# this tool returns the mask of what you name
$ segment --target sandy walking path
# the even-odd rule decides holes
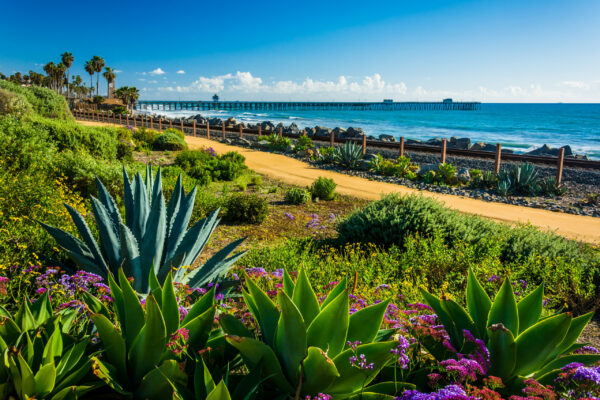
[[[341,194],[370,200],[379,199],[382,194],[392,193],[411,194],[419,193],[425,196],[432,197],[443,202],[449,207],[459,211],[479,215],[499,221],[511,223],[528,223],[545,229],[549,229],[567,237],[580,240],[594,244],[600,244],[600,218],[582,216],[539,209],[485,201],[458,196],[422,191],[394,184],[370,180],[316,168],[304,162],[286,156],[224,144],[216,141],[186,136],[186,140],[190,148],[211,147],[220,154],[229,151],[236,151],[245,156],[247,166],[258,173],[278,179],[289,184],[301,186],[307,186],[320,176],[331,178],[337,183],[337,191]]]
[[[224,144],[219,142],[202,138],[186,136],[186,140],[190,148],[211,147],[220,154],[229,151],[237,151],[245,156],[247,166],[258,173],[278,179],[286,183],[301,186],[307,186],[320,176],[331,178],[337,183],[337,191],[342,194],[369,200],[379,199],[381,195],[389,193],[412,194],[418,193],[444,202],[446,206],[462,212],[474,214],[495,220],[510,223],[530,223],[543,229],[549,229],[566,237],[583,241],[594,244],[600,244],[600,218],[591,217],[550,211],[546,210],[485,201],[459,196],[450,195],[418,190],[394,184],[370,180],[316,168],[304,162],[286,156]],[[80,124],[97,126],[109,124],[87,121],[79,121]]]

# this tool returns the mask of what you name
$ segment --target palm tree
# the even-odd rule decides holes
[[[135,87],[131,87],[125,86],[120,88],[115,91],[115,96],[123,101],[126,105],[128,109],[132,110],[134,104],[139,98],[139,90]]]
[[[93,85],[92,80],[93,75],[95,72],[95,68],[93,62],[95,60],[91,59],[93,60],[86,61],[84,68],[86,72],[90,75],[90,93],[93,89]]]
[[[97,77],[96,94],[99,95],[99,76],[105,65],[105,62],[103,58],[98,56],[93,56],[92,60],[92,64],[94,68],[94,72],[98,73],[97,74]]]
[[[61,95],[63,90],[65,77],[65,73],[67,69],[67,67],[61,61],[56,67],[56,73],[55,78],[57,82],[57,86],[60,93]]]
[[[103,76],[107,81],[107,98],[110,98],[110,88],[111,84],[115,81],[116,77],[116,73],[114,71],[111,67],[106,67]]]
[[[70,67],[71,67],[74,60],[72,53],[68,52],[66,52],[61,55],[62,62],[65,66],[67,71],[67,98],[69,98],[70,92],[69,87],[69,83]]]
[[[54,80],[56,72],[56,66],[54,62],[48,62],[43,68],[49,78],[49,82],[51,83],[51,88],[55,90],[55,83],[54,85],[55,80]]]

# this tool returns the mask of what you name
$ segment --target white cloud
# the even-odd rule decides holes
[[[149,72],[149,74],[154,75],[161,75],[165,74],[165,70],[164,72],[161,68],[158,68],[154,69],[155,70]]]
[[[117,73],[121,73],[124,71],[120,70],[115,70],[113,72]]]
[[[156,80],[151,80],[146,83],[152,84],[156,84],[159,82]]]
[[[591,85],[585,82],[581,81],[563,81],[561,84],[562,86],[570,88],[580,89],[589,90]]]
[[[179,70],[175,73],[183,75],[184,73],[185,75],[185,71],[183,70]]]

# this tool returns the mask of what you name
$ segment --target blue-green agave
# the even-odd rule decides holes
[[[448,334],[452,345],[459,352],[469,352],[469,348],[472,344],[465,340],[463,333],[466,329],[475,337],[484,341],[490,352],[490,366],[488,374],[502,378],[504,382],[513,387],[518,386],[526,378],[532,377],[544,384],[552,384],[562,367],[572,362],[589,364],[600,361],[600,355],[572,354],[576,350],[586,344],[576,342],[582,331],[593,316],[593,312],[575,318],[569,313],[559,313],[542,317],[544,285],[540,285],[517,303],[510,279],[506,278],[493,302],[489,297],[470,269],[466,291],[466,310],[453,300],[434,296],[423,290],[424,299],[434,310]],[[442,360],[448,357],[439,342],[425,342],[424,343],[435,357]]]
[[[243,291],[244,300],[260,328],[261,336],[260,341],[231,317],[221,316],[220,321],[228,342],[239,351],[247,367],[252,371],[260,370],[267,381],[278,391],[272,396],[312,396],[322,392],[332,395],[338,400],[363,396],[394,399],[393,392],[413,386],[401,383],[384,382],[369,386],[383,368],[394,363],[392,351],[399,343],[388,339],[394,331],[379,331],[389,300],[367,307],[349,316],[349,299],[346,280],[342,280],[320,304],[305,273],[302,269],[295,284],[286,272],[284,276],[284,289],[279,291],[277,298],[278,306],[250,278],[246,279],[247,291]],[[372,368],[365,370],[352,365],[349,358],[360,354],[365,355]],[[360,343],[354,350],[347,342]]]
[[[199,221],[188,230],[188,226],[193,210],[197,187],[186,195],[180,175],[167,205],[163,194],[160,168],[153,180],[152,169],[148,165],[145,179],[138,173],[131,182],[127,173],[123,168],[124,187],[125,221],[121,216],[115,201],[100,180],[96,179],[98,198],[91,196],[92,209],[99,237],[99,244],[95,239],[83,216],[71,206],[65,204],[81,236],[82,240],[65,231],[41,223],[80,268],[100,275],[105,278],[111,273],[114,277],[121,266],[127,276],[134,278],[134,289],[140,293],[148,293],[150,289],[148,282],[149,272],[152,268],[160,283],[163,283],[168,273],[175,268],[174,280],[195,287],[203,286],[224,276],[231,266],[242,256],[243,252],[229,256],[244,239],[236,240],[222,249],[200,267],[186,275],[183,266],[191,266],[200,254],[219,222],[217,209],[206,218]]]

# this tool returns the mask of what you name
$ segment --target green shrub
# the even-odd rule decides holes
[[[239,193],[231,196],[227,201],[225,206],[226,208],[224,219],[232,223],[241,223],[260,224],[266,219],[268,212],[268,208],[267,201],[263,198],[255,194],[249,194]]]
[[[329,201],[335,199],[335,189],[337,186],[333,179],[323,177],[319,177],[318,179],[314,181],[310,188],[310,191],[313,198],[317,198],[321,200]]]
[[[43,117],[46,117],[73,120],[73,118],[65,98],[62,96],[47,88],[35,86],[27,87],[23,87],[11,82],[0,80],[0,88],[23,96],[32,106],[34,111]]]
[[[316,154],[316,161],[326,164],[330,164],[335,162],[335,156],[336,152],[334,147],[320,147],[317,149],[318,151]]]
[[[538,193],[544,196],[554,197],[555,196],[561,196],[566,193],[566,189],[564,186],[558,185],[556,179],[553,177],[547,177],[549,178],[541,179],[538,183]]]
[[[27,101],[25,97],[19,94],[0,88],[0,116],[5,115],[13,115],[20,118],[32,112],[32,108],[31,104]]]
[[[258,141],[267,141],[268,143],[267,148],[273,151],[284,151],[288,149],[292,144],[291,139],[279,135],[274,133],[267,136],[262,135],[258,137]]]
[[[299,136],[297,140],[295,148],[295,151],[303,151],[308,149],[312,147],[313,145],[312,140],[310,137],[306,136]]]
[[[259,175],[253,175],[251,178],[251,184],[254,186],[261,186],[262,184],[262,177]]]
[[[114,114],[119,115],[126,115],[128,112],[127,108],[124,106],[115,106],[112,111],[113,111]]]
[[[127,163],[133,162],[134,161],[133,156],[133,145],[130,143],[123,141],[119,141],[117,144],[117,151],[116,158],[121,161]]]
[[[187,145],[185,141],[179,136],[173,133],[163,133],[156,137],[151,147],[155,150],[182,150],[187,149]]]
[[[453,164],[447,163],[439,164],[436,173],[436,178],[438,182],[448,185],[452,185],[457,183],[456,174],[456,170]]]
[[[145,127],[141,127],[133,130],[133,138],[135,142],[138,146],[143,147],[151,148],[155,140],[160,134],[159,132]]]
[[[201,186],[206,186],[213,182],[211,171],[207,170],[203,165],[196,165],[188,170],[188,175],[196,180],[197,184]]]
[[[290,188],[285,195],[285,201],[288,203],[297,205],[306,203],[310,202],[311,198],[311,193],[307,190],[303,188]]]
[[[386,176],[397,176],[402,178],[415,179],[417,175],[415,174],[419,167],[411,162],[410,158],[403,156],[399,157],[395,162],[390,160],[384,159],[380,154],[376,154],[375,157],[370,160],[369,165],[370,170],[378,174]]]
[[[177,155],[175,159],[174,163],[181,168],[186,171],[193,167],[197,166],[198,164],[202,164],[210,162],[214,157],[214,156],[207,152],[202,150],[184,150]]]
[[[180,130],[172,128],[168,128],[168,129],[162,131],[162,133],[171,133],[181,138],[181,139],[185,139],[185,137],[184,133]]]

